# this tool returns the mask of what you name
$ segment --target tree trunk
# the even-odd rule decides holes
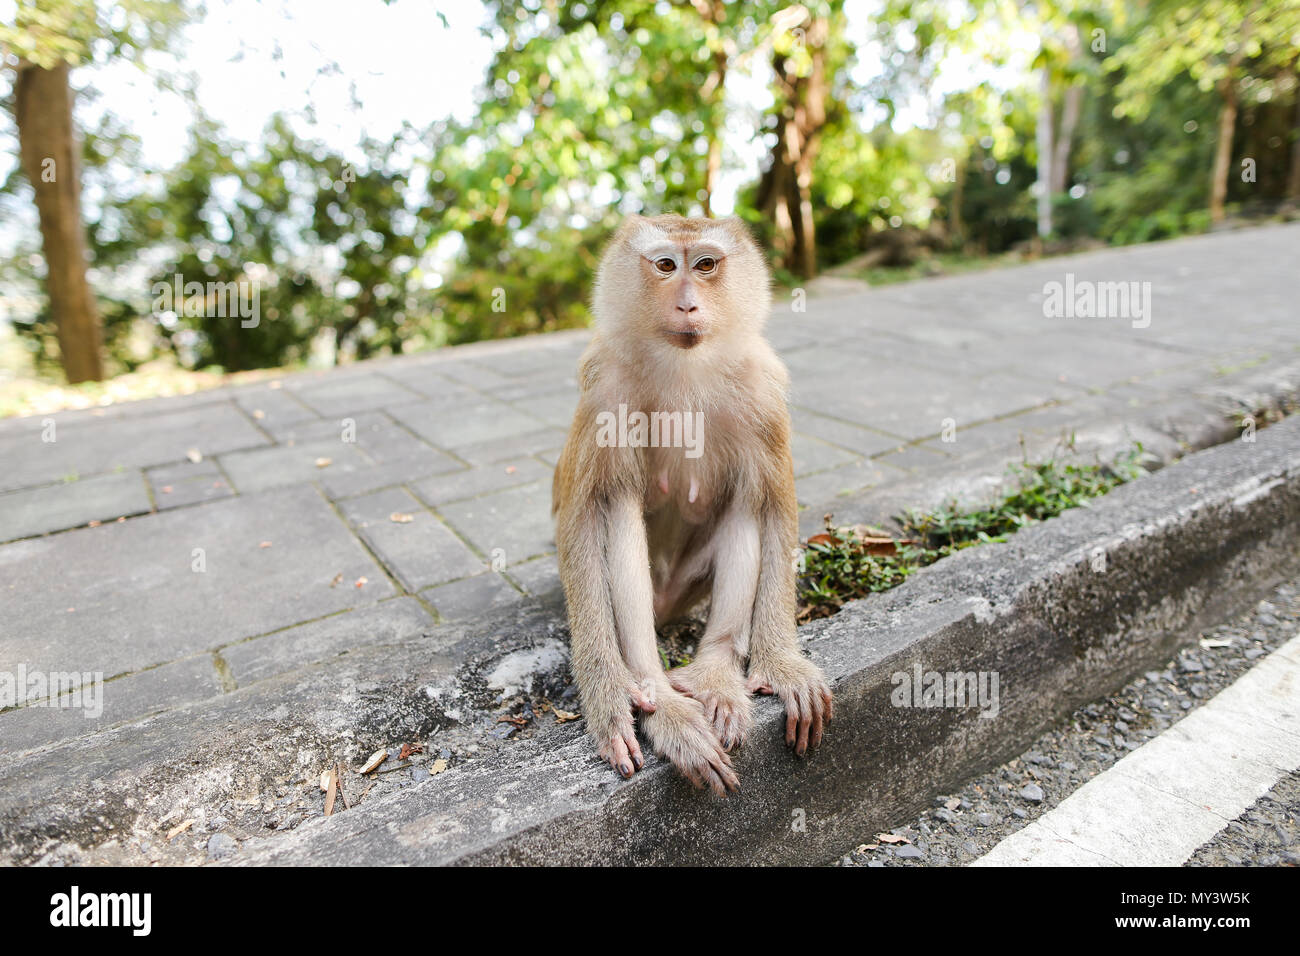
[[[1054,197],[1065,193],[1069,183],[1069,161],[1072,149],[1074,135],[1081,112],[1084,88],[1081,83],[1075,82],[1066,87],[1063,97],[1062,113],[1054,144],[1051,177],[1051,191]],[[1064,29],[1063,38],[1071,65],[1077,63],[1081,54],[1081,44],[1078,26],[1072,23]]]
[[[829,34],[829,21],[823,17],[808,22],[803,38],[812,64],[807,76],[796,75],[793,63],[783,55],[774,55],[773,62],[779,95],[780,110],[777,129],[777,141],[772,150],[771,162],[760,183],[758,204],[772,221],[774,228],[774,247],[782,264],[805,280],[814,277],[817,271],[815,226],[811,190],[821,132],[826,120],[826,99],[829,94],[825,49]]]
[[[1222,101],[1220,113],[1217,146],[1213,168],[1209,209],[1211,221],[1215,223],[1222,222],[1225,216],[1225,202],[1232,155],[1235,126],[1238,110],[1238,99],[1235,72],[1230,71],[1220,85]]]
[[[1046,239],[1052,232],[1052,193],[1051,186],[1053,162],[1053,108],[1051,98],[1050,70],[1045,66],[1040,70],[1040,104],[1037,121],[1036,142],[1038,155],[1037,163],[1037,232],[1040,239]]]
[[[948,218],[949,226],[949,242],[954,247],[964,247],[965,241],[965,228],[962,216],[962,204],[964,200],[964,188],[967,171],[967,164],[970,150],[966,149],[966,155],[956,166],[954,173],[954,187],[949,201],[950,205]]]
[[[87,279],[86,245],[80,206],[80,184],[77,140],[73,124],[69,68],[65,63],[48,70],[20,61],[15,86],[15,111],[23,166],[34,189],[47,272],[46,283],[50,310],[57,329],[63,367],[69,383],[103,379],[99,309]]]
[[[708,134],[708,149],[705,174],[704,195],[702,201],[703,216],[708,217],[712,215],[712,198],[717,188],[722,162],[725,85],[728,60],[726,53],[720,50],[714,53],[714,69],[706,84],[708,95],[704,98],[710,105],[710,116]]]
[[[1075,85],[1067,88],[1064,94],[1061,121],[1054,144],[1051,181],[1051,191],[1054,196],[1058,196],[1066,192],[1069,184],[1069,160],[1072,149],[1073,138],[1081,112],[1084,89],[1082,85]]]
[[[725,85],[729,63],[729,56],[725,48],[719,44],[712,51],[713,69],[700,91],[700,99],[706,106],[708,113],[707,127],[708,145],[703,193],[701,200],[703,214],[706,218],[713,214],[712,199],[717,187],[722,161],[722,129],[725,124]],[[723,0],[692,0],[692,5],[705,24],[720,27],[726,16],[726,10]]]
[[[1291,159],[1286,191],[1287,198],[1293,200],[1300,200],[1300,84],[1298,84],[1296,95],[1295,124],[1292,132],[1293,138],[1291,148]]]

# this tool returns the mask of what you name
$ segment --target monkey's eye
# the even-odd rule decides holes
[[[696,261],[694,268],[699,272],[703,274],[708,274],[712,272],[716,269],[717,263],[716,258],[705,256]]]
[[[662,257],[654,261],[655,268],[662,274],[667,275],[673,273],[676,268],[676,264],[673,258],[667,257]]]

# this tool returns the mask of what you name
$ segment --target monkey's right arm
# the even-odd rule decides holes
[[[623,777],[629,777],[645,763],[635,733],[631,708],[653,709],[653,704],[644,697],[622,657],[617,642],[609,583],[605,568],[606,532],[603,511],[593,504],[584,507],[572,500],[561,500],[557,468],[557,546],[560,571],[568,607],[571,636],[571,667],[579,688],[587,728],[599,752]]]

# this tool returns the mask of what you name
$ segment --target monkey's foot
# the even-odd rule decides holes
[[[786,707],[786,746],[794,746],[797,756],[804,756],[809,746],[816,747],[821,743],[824,726],[832,717],[832,695],[821,670],[813,663],[795,652],[773,659],[769,659],[760,663],[752,661],[746,687],[751,693],[777,694]]]
[[[668,672],[668,679],[675,689],[693,698],[701,704],[706,717],[726,752],[742,744],[752,726],[752,703],[739,667],[732,662],[708,663],[699,659],[692,663]]]
[[[718,796],[739,788],[739,782],[727,754],[706,718],[701,703],[679,693],[668,691],[659,695],[656,712],[643,717],[643,726],[657,754],[670,761],[698,788],[710,787]]]

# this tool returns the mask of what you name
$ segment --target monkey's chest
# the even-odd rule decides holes
[[[671,520],[675,518],[685,525],[695,526],[707,523],[713,518],[720,503],[719,492],[725,485],[725,476],[713,463],[700,458],[692,459],[680,454],[654,454],[649,457],[644,506],[647,515]]]

